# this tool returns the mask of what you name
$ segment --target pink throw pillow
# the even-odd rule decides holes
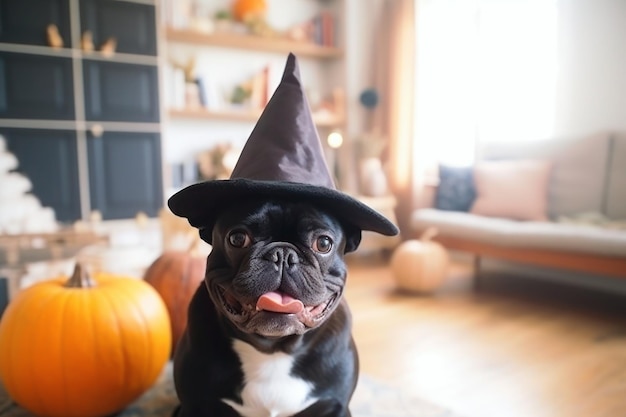
[[[528,220],[543,221],[547,220],[547,206],[548,184],[551,166],[550,161],[536,160],[503,160],[501,161],[485,161],[477,163],[474,169],[474,178],[477,196],[470,210],[471,213],[486,216],[507,218],[517,220]]]

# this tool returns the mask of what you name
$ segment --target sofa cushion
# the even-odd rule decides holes
[[[607,181],[605,205],[605,213],[609,218],[626,220],[626,134],[622,133],[613,136],[613,140],[611,145],[610,160],[607,172]]]
[[[491,217],[501,217],[518,220],[547,220],[547,192],[551,163],[546,160],[503,160],[501,161],[484,161],[477,163],[474,169],[474,176],[477,196],[471,208],[471,213]]]
[[[551,184],[551,214],[553,218],[564,215],[569,215],[586,212],[602,212],[606,181],[606,170],[609,157],[610,136],[607,132],[568,143],[554,156],[554,174]]]
[[[418,232],[430,227],[436,227],[442,235],[508,247],[531,248],[611,256],[626,257],[626,233],[622,230],[614,230],[591,226],[561,224],[552,222],[523,222],[499,218],[492,218],[474,215],[469,213],[444,211],[433,209],[419,209],[412,214],[411,227]]]
[[[439,165],[439,183],[436,190],[435,201],[435,208],[442,210],[459,211],[468,211],[473,203],[476,196],[472,167],[454,167],[443,165]]]
[[[606,174],[606,169],[609,158],[610,133],[604,132],[577,139],[534,141],[512,144],[508,143],[486,144],[481,147],[480,154],[480,159],[537,159],[550,158],[553,163],[548,195],[548,212],[550,217],[554,219],[563,215],[571,215],[586,212],[603,212]]]

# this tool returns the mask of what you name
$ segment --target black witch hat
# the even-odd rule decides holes
[[[336,216],[341,222],[363,230],[368,230],[391,236],[398,233],[396,226],[373,209],[348,195],[336,189],[323,155],[323,150],[312,118],[307,100],[302,90],[296,56],[289,54],[281,82],[264,110],[246,143],[229,180],[213,180],[191,185],[173,195],[168,201],[168,205],[174,214],[188,218],[191,225],[200,229],[202,238],[210,243],[211,230],[222,210],[252,198],[283,199],[308,202]]]

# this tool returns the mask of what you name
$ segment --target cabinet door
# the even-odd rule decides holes
[[[157,50],[156,45],[155,8],[151,5],[120,1],[102,0],[82,0],[80,4],[81,12],[81,28],[83,32],[87,30],[92,32],[94,43],[97,48],[108,39],[112,37],[116,39],[117,44],[116,51],[123,53],[151,55],[156,55]]]
[[[14,53],[0,52],[0,118],[59,119],[74,119],[74,109],[71,59],[65,58]]]
[[[31,193],[37,197],[43,206],[54,208],[57,220],[64,222],[77,220],[81,217],[80,206],[76,135],[74,131],[27,129],[14,129],[0,128],[0,134],[4,136],[7,144],[8,151],[17,157],[19,165],[16,171],[28,177],[32,184]]]
[[[155,122],[159,122],[158,79],[156,66],[130,64],[96,61],[84,61],[84,75],[86,114],[87,120],[100,121]]]
[[[92,137],[88,138],[88,151],[91,203],[92,209],[100,211],[104,219],[133,218],[140,210],[151,216],[156,216],[162,205],[163,196],[162,191],[162,180],[160,138],[158,133],[142,133],[108,132],[97,138]]]
[[[0,0],[0,42],[26,44],[47,46],[47,26],[52,23],[57,26],[60,36],[64,39],[64,47],[70,47],[70,25],[69,0]]]

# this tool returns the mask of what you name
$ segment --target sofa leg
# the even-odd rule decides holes
[[[481,283],[482,278],[481,269],[481,258],[479,255],[475,255],[474,258],[474,263],[473,284],[474,290],[479,290],[482,286],[482,281]]]

